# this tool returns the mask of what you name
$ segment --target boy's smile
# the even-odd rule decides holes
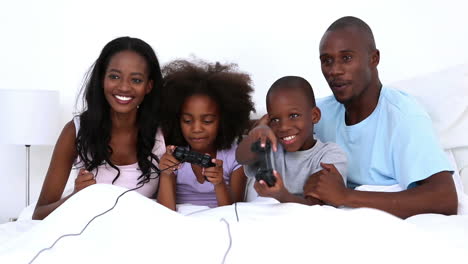
[[[302,95],[299,89],[278,89],[269,95],[267,99],[267,105],[270,121],[269,125],[287,152],[292,152],[309,149],[315,144],[315,140],[313,137],[313,124],[319,121],[320,115],[318,108],[312,106],[314,102],[308,102],[307,97]]]

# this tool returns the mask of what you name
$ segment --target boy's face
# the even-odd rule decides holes
[[[269,124],[276,136],[284,147],[287,152],[292,152],[309,149],[316,143],[313,137],[313,127],[320,119],[320,110],[316,107],[311,107],[312,103],[307,100],[306,96],[303,96],[299,89],[278,89],[269,95],[267,99],[267,108],[270,120]]]

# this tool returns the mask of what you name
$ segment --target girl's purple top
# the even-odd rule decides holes
[[[197,180],[190,163],[183,163],[180,169],[175,172],[177,178],[176,183],[176,204],[187,204],[200,205],[212,207],[217,207],[218,203],[216,197],[213,184],[205,180],[201,185]],[[223,175],[225,183],[229,186],[231,174],[242,166],[235,160],[235,152],[238,145],[233,144],[230,149],[222,150],[217,150],[216,159],[223,161]]]

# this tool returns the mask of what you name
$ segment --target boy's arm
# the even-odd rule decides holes
[[[285,187],[281,175],[277,171],[273,171],[273,174],[276,178],[276,182],[274,186],[270,187],[262,180],[255,182],[254,187],[257,192],[260,196],[266,197],[270,197],[274,198],[280,202],[285,203],[290,202],[303,204],[307,205],[311,205],[322,204],[319,200],[313,197],[303,197],[297,196],[289,192]]]
[[[401,192],[374,192],[358,191],[346,188],[341,177],[335,167],[329,164],[323,164],[325,174],[311,176],[304,187],[304,195],[314,197],[334,206],[344,206],[356,208],[363,207],[374,208],[382,210],[402,218],[406,218],[417,214],[428,213],[437,213],[449,215],[457,213],[458,200],[452,177],[450,172],[445,171],[437,173],[424,180],[420,181],[418,186]]]

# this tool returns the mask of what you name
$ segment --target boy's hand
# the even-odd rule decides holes
[[[173,171],[177,170],[179,166],[175,166],[180,162],[173,156],[173,153],[176,147],[172,145],[170,145],[166,147],[166,151],[161,158],[159,163],[159,167],[161,171],[161,174],[168,175],[172,173],[173,173]]]
[[[257,124],[258,125],[264,125],[268,126],[270,119],[269,120],[269,116],[270,115],[266,114],[261,117],[263,118],[260,118]]]
[[[204,175],[208,181],[212,183],[213,185],[224,184],[223,169],[223,162],[222,160],[212,159],[211,161],[217,165],[213,167],[203,168],[202,169],[202,175]]]
[[[91,185],[96,184],[96,181],[94,175],[90,172],[84,169],[80,169],[80,170],[76,179],[75,180],[75,184],[73,193],[76,193],[85,188]]]
[[[254,187],[257,193],[261,196],[266,197],[270,197],[274,198],[279,201],[282,202],[283,198],[289,193],[287,189],[284,186],[281,175],[275,170],[272,172],[276,179],[276,182],[274,186],[270,187],[269,187],[265,181],[261,180],[257,182],[258,181],[255,182]]]
[[[274,152],[278,151],[277,150],[277,140],[276,136],[273,131],[269,126],[262,124],[260,124],[260,125],[256,127],[249,132],[249,137],[250,137],[255,141],[259,139],[260,139],[260,143],[261,147],[265,147],[267,140],[267,139],[271,142],[271,146]],[[262,119],[264,118],[263,116]]]
[[[316,198],[336,207],[343,205],[345,199],[347,195],[347,189],[343,181],[342,177],[334,165],[330,164],[321,163],[321,165],[324,169],[313,174],[309,177],[304,186],[304,197],[310,196]]]

